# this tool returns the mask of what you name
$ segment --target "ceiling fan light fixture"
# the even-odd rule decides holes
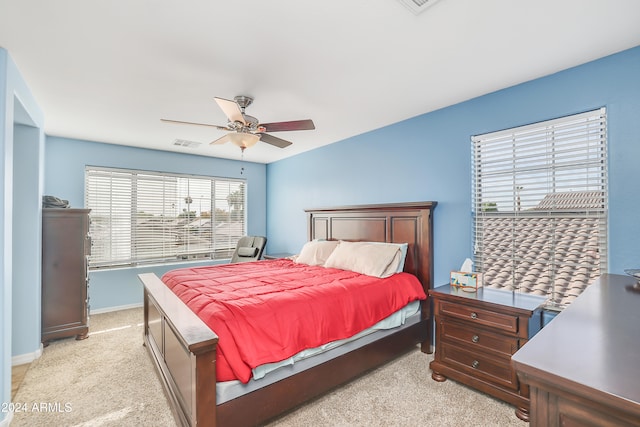
[[[232,143],[236,145],[242,149],[249,148],[253,146],[260,140],[260,136],[251,133],[237,132],[233,132],[228,135]]]

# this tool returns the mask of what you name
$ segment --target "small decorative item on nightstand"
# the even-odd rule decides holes
[[[456,287],[468,292],[475,292],[478,288],[482,287],[482,277],[481,273],[470,272],[452,271],[450,277],[450,283],[452,287]]]
[[[451,271],[450,276],[450,283],[452,287],[459,288],[466,292],[476,292],[482,285],[482,273],[473,272],[473,262],[470,258],[466,258],[459,271]]]

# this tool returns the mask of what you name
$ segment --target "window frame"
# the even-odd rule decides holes
[[[92,253],[88,258],[90,270],[134,267],[142,265],[183,263],[207,260],[224,260],[230,258],[240,237],[247,234],[248,199],[248,188],[246,179],[107,167],[86,165],[85,170],[85,207],[90,209]],[[239,191],[242,197],[241,203],[232,206],[229,197]],[[233,214],[242,216],[231,221]],[[199,200],[199,206],[195,207],[195,199]],[[106,196],[98,192],[109,192]]]
[[[606,108],[599,109],[471,137],[472,159],[472,222],[474,264],[478,272],[485,273],[485,286],[548,296],[547,308],[561,310],[576,297],[599,275],[607,271],[608,261],[608,145]],[[579,237],[588,239],[569,243],[564,233],[577,232]],[[531,277],[534,269],[538,269],[538,281]],[[527,234],[540,234],[536,241]]]

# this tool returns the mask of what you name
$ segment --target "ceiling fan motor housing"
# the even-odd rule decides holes
[[[245,108],[252,104],[253,98],[248,96],[240,95],[234,97],[234,101],[237,103],[241,110],[243,119],[245,120],[245,124],[237,122],[233,123],[232,126],[235,130],[240,131],[250,131],[252,132],[257,130],[259,122],[258,119],[252,116],[245,114]]]
[[[240,95],[234,97],[234,101],[239,105],[243,112],[245,108],[252,104],[253,100],[253,98],[248,96]]]

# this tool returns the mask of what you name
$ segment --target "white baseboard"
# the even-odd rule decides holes
[[[132,304],[113,307],[104,308],[100,309],[91,309],[90,311],[90,315],[101,314],[110,312],[123,310],[135,308],[139,308],[143,306],[143,303],[135,303],[137,304]]]
[[[11,423],[13,416],[13,412],[4,412],[7,414],[3,420],[0,420],[0,427],[9,427]]]
[[[42,354],[43,350],[43,346],[41,343],[39,347],[35,352],[18,355],[12,357],[12,366],[15,366],[30,363],[34,361],[39,358]]]

